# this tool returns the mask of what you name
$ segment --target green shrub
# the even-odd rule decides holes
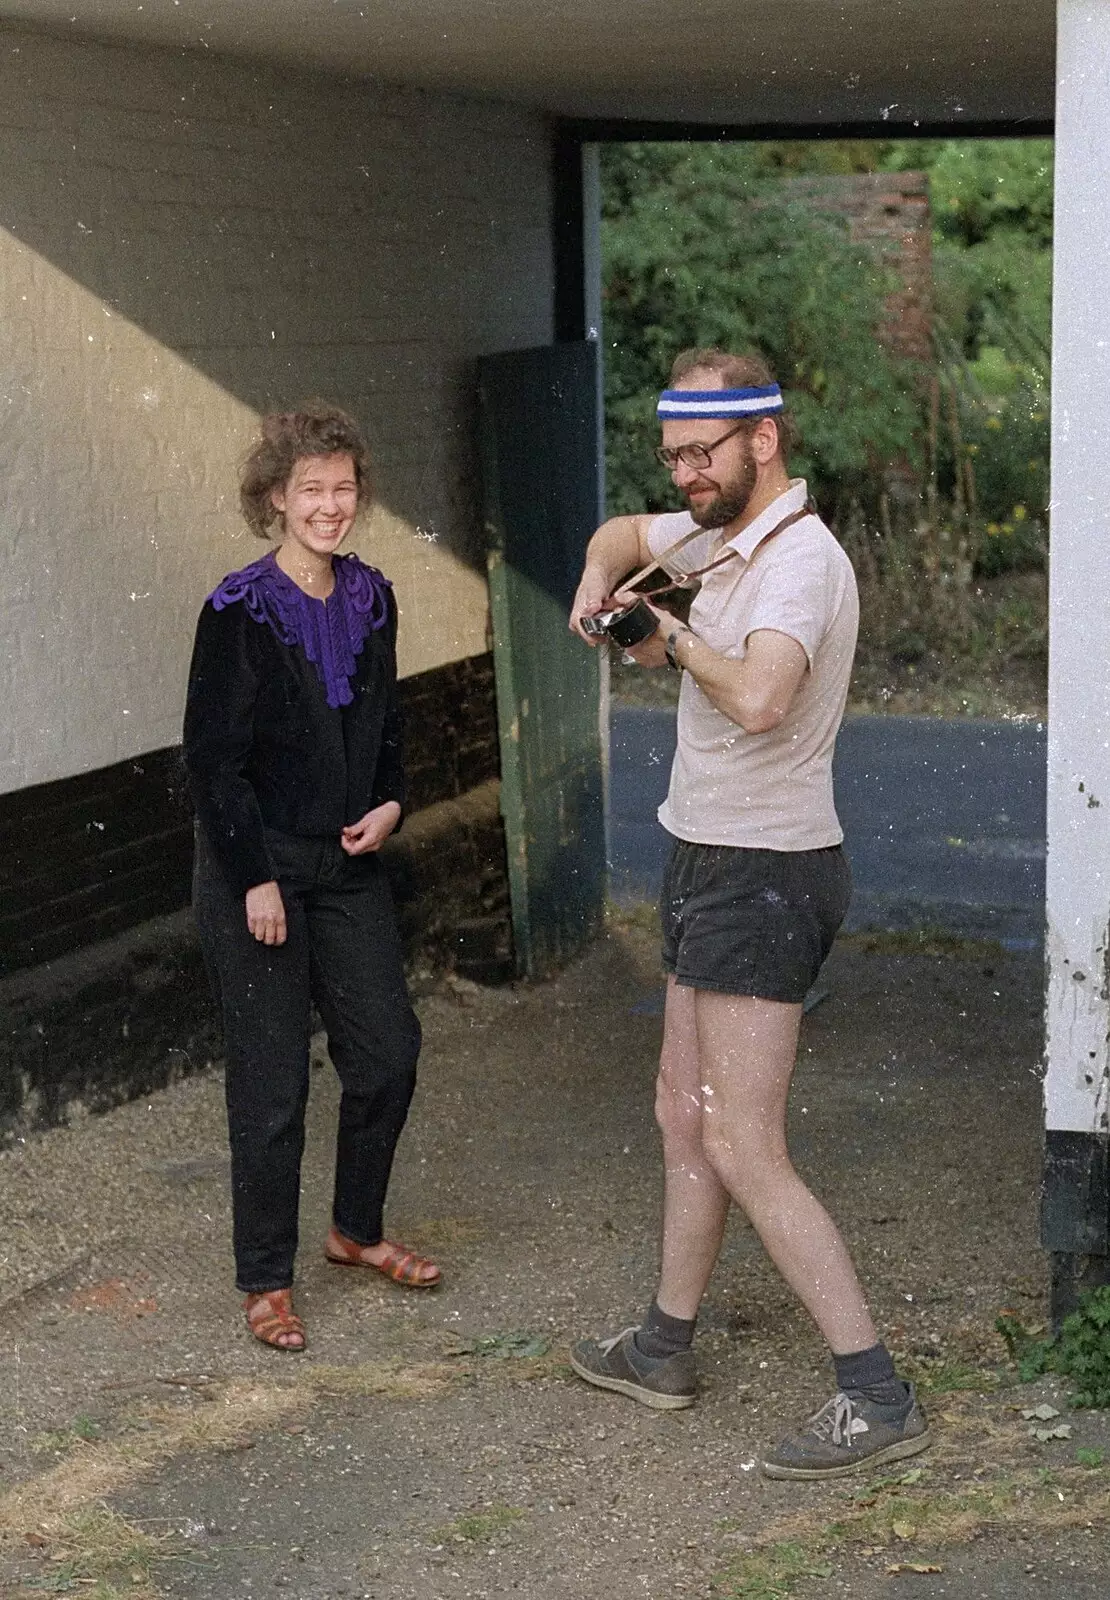
[[[1030,1333],[1013,1313],[1002,1313],[995,1325],[1006,1343],[1022,1381],[1030,1381],[1048,1371],[1053,1371],[1070,1381],[1071,1404],[1077,1408],[1110,1408],[1110,1284],[1084,1294],[1076,1311],[1065,1319],[1057,1336],[1042,1340]]]
[[[850,241],[845,220],[782,188],[770,172],[758,145],[647,143],[604,146],[602,153],[603,330],[606,395],[608,508],[610,512],[672,509],[683,503],[651,452],[659,437],[654,405],[675,354],[683,348],[709,345],[762,351],[787,389],[802,439],[791,469],[807,479],[826,516],[854,494],[873,501],[887,473],[907,467],[920,453],[920,374],[916,364],[896,357],[875,335],[893,279],[877,256]]]

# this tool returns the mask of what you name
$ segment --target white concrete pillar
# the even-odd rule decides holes
[[[1045,1246],[1058,1259],[1108,1256],[1108,1115],[1110,1111],[1110,497],[1106,488],[1110,441],[1110,6],[1103,0],[1059,0],[1055,169],[1048,781],[1046,1162],[1042,1230]]]

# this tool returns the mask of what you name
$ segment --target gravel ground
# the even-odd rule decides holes
[[[650,1102],[662,997],[653,932],[631,917],[553,983],[495,991],[448,983],[419,1000],[426,1040],[421,1083],[391,1192],[391,1233],[436,1254],[446,1277],[441,1290],[420,1295],[323,1263],[336,1092],[325,1060],[313,1077],[297,1294],[311,1346],[300,1358],[265,1351],[246,1336],[232,1285],[221,1086],[217,1073],[0,1153],[0,1295],[5,1331],[0,1409],[0,1594],[71,1591],[231,1599],[276,1590],[304,1600],[415,1600],[512,1595],[555,1600],[834,1594],[974,1597],[1106,1594],[1110,1435],[1105,1414],[1070,1414],[1071,1438],[1037,1442],[1021,1409],[1064,1400],[1050,1385],[1015,1388],[992,1323],[1004,1305],[1034,1325],[1045,1316],[1045,1271],[1035,1232],[1040,1153],[1040,970],[1037,961],[969,947],[961,957],[908,956],[842,940],[822,976],[827,997],[806,1020],[791,1120],[795,1159],[843,1225],[887,1336],[922,1384],[939,1439],[907,1481],[798,1487],[764,1482],[754,1465],[760,1450],[832,1391],[821,1343],[737,1217],[698,1326],[702,1397],[694,1411],[662,1415],[581,1386],[564,1363],[569,1338],[626,1326],[652,1294],[660,1173]],[[96,1557],[89,1507],[103,1507],[144,1536],[122,1555]]]

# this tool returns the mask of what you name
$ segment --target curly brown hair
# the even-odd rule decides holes
[[[353,459],[360,510],[372,497],[369,450],[358,424],[344,411],[322,401],[308,401],[300,411],[268,414],[261,419],[261,436],[242,463],[240,471],[240,508],[249,528],[259,537],[268,539],[270,527],[280,517],[271,497],[274,490],[286,484],[298,459],[309,456],[347,454]]]
[[[667,387],[678,387],[694,371],[714,372],[724,386],[731,388],[765,387],[777,382],[768,363],[757,353],[737,355],[713,347],[684,350],[675,357]],[[788,410],[770,416],[776,426],[780,451],[785,463],[791,450],[797,447],[798,435],[795,420]],[[752,419],[746,431],[751,432],[764,418],[758,417]]]

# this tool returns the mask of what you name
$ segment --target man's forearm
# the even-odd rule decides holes
[[[748,732],[766,731],[759,724],[758,708],[747,703],[751,697],[746,693],[742,663],[721,656],[687,627],[675,630],[673,653],[676,664],[690,673],[701,690],[717,710]]]
[[[622,578],[642,564],[641,517],[633,515],[612,517],[600,526],[590,540],[586,551],[584,574],[595,575],[610,594]]]
[[[796,642],[783,636],[755,635],[761,645],[738,661],[719,654],[685,625],[674,627],[672,653],[675,664],[689,671],[701,691],[720,712],[751,735],[766,732],[778,726],[788,710],[806,668],[804,652]]]

